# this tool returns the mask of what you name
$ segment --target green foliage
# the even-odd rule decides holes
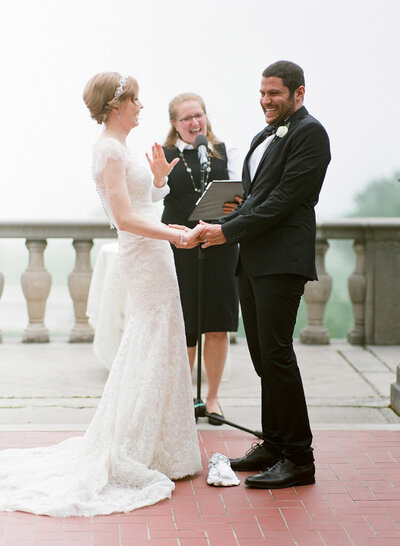
[[[398,217],[400,214],[400,184],[398,180],[400,177],[400,172],[395,172],[391,179],[382,179],[373,181],[367,185],[365,189],[358,193],[355,197],[355,204],[354,211],[348,215],[351,217]]]
[[[331,338],[346,338],[348,331],[353,327],[353,318],[351,302],[348,294],[347,283],[348,278],[354,268],[355,256],[352,247],[352,241],[329,240],[330,247],[326,255],[326,270],[332,276],[333,282],[332,292],[326,308],[324,323]],[[390,179],[382,179],[373,181],[363,190],[356,195],[354,201],[354,208],[348,217],[396,217],[400,216],[400,172],[396,172]],[[299,310],[294,336],[298,337],[301,330],[306,324],[306,306],[303,298]]]

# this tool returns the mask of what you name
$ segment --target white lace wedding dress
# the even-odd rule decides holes
[[[183,320],[172,253],[168,241],[149,239],[126,232],[118,232],[121,269],[125,276],[132,305],[132,311],[96,413],[84,436],[71,438],[57,445],[49,447],[26,449],[10,449],[0,452],[0,510],[11,511],[18,510],[61,517],[74,516],[90,516],[115,512],[126,512],[170,497],[175,485],[171,480],[196,473],[201,467],[200,455],[194,417],[192,387],[185,343]],[[152,178],[148,170],[131,161],[127,149],[115,139],[103,138],[94,147],[93,174],[112,224],[112,218],[106,198],[101,174],[109,158],[120,158],[126,168],[129,195],[135,212],[158,221],[150,197]]]

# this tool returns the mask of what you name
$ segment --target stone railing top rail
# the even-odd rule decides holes
[[[21,221],[0,221],[0,238],[23,238],[35,240],[41,240],[49,238],[75,238],[79,239],[116,238],[116,230],[110,228],[106,222],[97,220],[25,220]],[[317,237],[322,238],[357,239],[362,240],[369,238],[381,237],[400,240],[400,218],[394,217],[390,218],[380,217],[367,217],[365,218],[347,218],[321,221],[317,223]]]
[[[24,238],[32,240],[44,240],[48,238],[71,238],[83,240],[89,240],[95,238],[115,238],[117,233],[115,229],[110,229],[107,222],[95,220],[32,220],[28,221],[4,221],[0,222],[0,238]]]
[[[370,239],[381,239],[400,240],[400,218],[394,217],[356,217],[354,218],[349,218],[330,220],[317,223],[317,238],[351,239],[355,239],[359,241]]]

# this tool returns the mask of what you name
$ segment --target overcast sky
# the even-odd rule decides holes
[[[99,201],[91,177],[91,147],[103,129],[89,118],[81,93],[89,78],[97,72],[112,70],[137,77],[140,87],[140,98],[144,105],[140,125],[129,136],[129,146],[142,161],[154,140],[162,142],[168,130],[168,102],[175,94],[191,90],[203,96],[214,131],[222,140],[235,144],[244,155],[251,139],[265,124],[258,101],[261,72],[268,64],[280,59],[293,60],[304,68],[306,79],[306,108],[324,124],[331,138],[332,160],[317,209],[319,219],[339,217],[351,210],[353,196],[371,180],[387,176],[400,169],[399,99],[400,77],[398,57],[400,50],[398,26],[400,15],[400,0],[205,0],[15,0],[3,4],[0,37],[2,80],[0,91],[3,114],[1,135],[2,167],[0,219],[87,218],[99,211]]]

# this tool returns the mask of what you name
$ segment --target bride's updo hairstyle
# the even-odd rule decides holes
[[[117,72],[104,72],[95,75],[89,81],[85,87],[83,94],[83,99],[90,112],[91,118],[100,124],[106,122],[112,109],[116,108],[122,104],[126,99],[134,100],[138,98],[138,82],[132,77],[123,78],[121,74]]]

